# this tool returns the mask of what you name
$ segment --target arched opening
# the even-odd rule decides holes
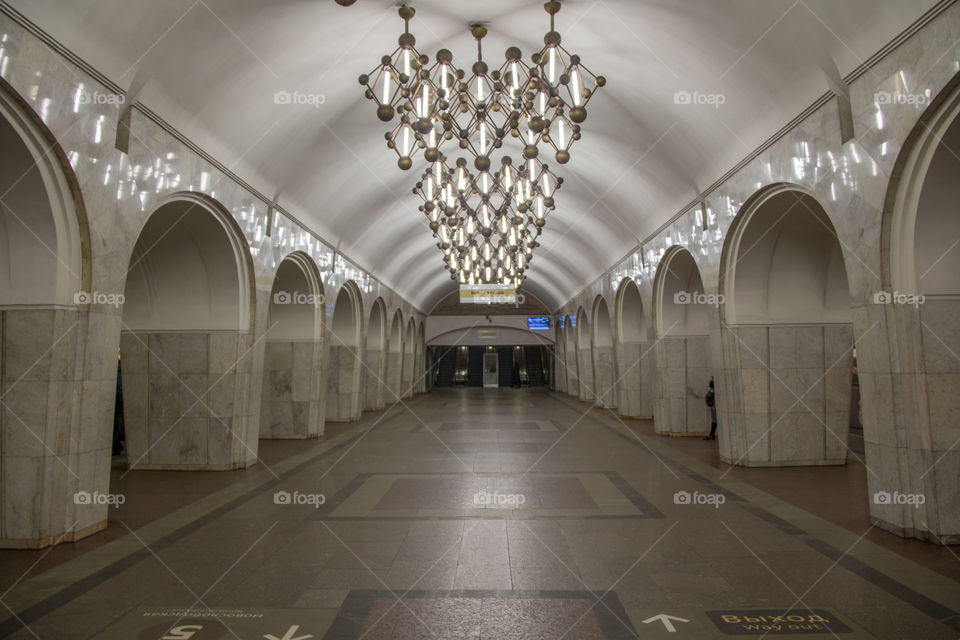
[[[639,287],[633,279],[625,278],[619,286],[616,299],[615,326],[617,372],[618,386],[618,408],[622,417],[632,417],[652,416],[655,397],[656,365],[656,358],[650,346],[648,321],[642,301]]]
[[[251,412],[247,398],[260,399],[259,377],[251,374],[255,342],[251,325],[252,263],[245,242],[232,217],[216,202],[199,194],[185,193],[171,198],[150,214],[133,248],[125,287],[120,352],[123,369],[123,393],[128,461],[131,468],[166,469],[230,469],[251,465],[255,460],[260,407]]]
[[[401,397],[403,354],[403,314],[398,308],[393,315],[387,347],[387,382],[390,402],[398,401]]]
[[[844,464],[850,415],[853,338],[849,289],[841,246],[832,223],[824,209],[814,197],[792,185],[772,185],[747,201],[732,226],[723,249],[721,272],[724,361],[738,364],[722,372],[717,395],[721,427],[721,457],[728,462],[753,466],[768,465]]]
[[[14,126],[13,115],[0,99],[0,150],[0,195],[0,242],[3,248],[3,258],[0,262],[0,300],[4,306],[65,305],[83,304],[83,299],[75,300],[75,294],[84,291],[81,232],[78,215],[61,170],[48,160],[44,161],[47,151],[30,149],[26,121]]]
[[[308,255],[297,251],[283,259],[277,269],[269,300],[269,312],[265,340],[264,373],[261,405],[260,438],[313,438],[322,434],[324,421],[322,373],[324,305],[323,288],[320,274],[316,265]]]
[[[364,375],[365,379],[364,390],[364,409],[379,410],[384,406],[386,370],[386,308],[383,299],[378,297],[374,302],[367,325],[366,343],[364,353]]]
[[[613,330],[610,315],[606,301],[598,295],[593,304],[592,358],[592,363],[596,387],[595,392],[597,402],[604,407],[611,408],[617,405],[615,384],[615,364]]]
[[[418,393],[422,393],[426,392],[426,379],[427,381],[426,371],[425,333],[424,325],[421,320],[417,327],[415,342],[415,364],[414,385],[415,389]]]
[[[414,342],[415,340],[415,326],[413,318],[409,318],[405,333],[404,342],[402,372],[401,397],[406,398],[413,396],[413,389],[415,366],[414,362],[415,350]]]
[[[709,315],[711,306],[715,308],[715,300],[708,304],[699,268],[690,252],[681,247],[673,247],[665,253],[658,268],[655,280],[656,319],[655,326],[657,337],[674,336],[694,336],[705,335],[709,329]]]
[[[705,294],[699,268],[690,252],[683,247],[675,246],[665,252],[657,269],[654,281],[655,329],[657,340],[656,352],[658,385],[658,396],[655,414],[655,429],[658,433],[674,435],[701,435],[708,432],[710,423],[709,409],[703,401],[712,370],[709,340],[710,314],[716,312],[716,297]]]
[[[588,313],[581,307],[577,310],[576,327],[577,364],[579,387],[579,400],[594,402],[596,386],[594,381],[591,342],[590,322]]]
[[[879,326],[886,333],[880,354],[871,350],[873,342],[865,339],[858,376],[863,399],[862,410],[865,454],[868,467],[880,461],[897,467],[898,474],[868,475],[869,491],[923,495],[925,502],[919,507],[871,503],[871,521],[883,528],[903,536],[919,537],[942,544],[960,543],[960,514],[955,496],[942,488],[954,486],[960,471],[960,459],[954,454],[960,431],[956,418],[960,405],[953,380],[960,376],[960,330],[955,319],[960,313],[960,225],[956,210],[960,185],[956,152],[960,139],[960,74],[956,75],[926,110],[909,135],[895,165],[886,198],[883,225],[883,287],[866,303],[867,327]]]
[[[117,383],[116,324],[117,291],[92,292],[89,258],[89,237],[84,206],[75,175],[55,137],[21,99],[0,78],[0,328],[0,353],[4,354],[0,388],[3,410],[0,414],[0,547],[38,547],[78,539],[106,527],[107,505],[76,505],[72,498],[77,491],[107,491],[109,481],[111,412]],[[84,380],[55,363],[83,363]],[[80,424],[83,415],[104,416],[94,424]],[[87,444],[80,447],[80,428]],[[93,474],[82,474],[81,469],[96,470]]]
[[[567,392],[567,382],[566,369],[567,365],[566,346],[566,337],[565,318],[561,315],[557,320],[555,327],[555,347],[553,352],[554,390],[560,392]]]
[[[723,276],[724,298],[722,317],[727,325],[741,325],[851,323],[850,297],[841,247],[830,219],[815,198],[791,187],[773,188],[745,211],[728,235],[729,248]]]
[[[566,360],[565,367],[567,379],[567,391],[569,395],[576,397],[580,397],[580,379],[578,362],[576,316],[567,316],[566,321],[566,339],[565,348]]]
[[[330,346],[326,406],[326,420],[331,421],[349,421],[359,419],[362,409],[362,356],[361,352],[362,334],[362,300],[359,288],[353,281],[347,281],[341,286],[336,299],[330,324]]]

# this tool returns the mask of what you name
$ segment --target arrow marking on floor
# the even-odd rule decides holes
[[[291,625],[281,639],[271,634],[264,635],[265,640],[307,640],[314,637],[312,634],[307,634],[299,636],[294,635],[299,631],[299,625]]]
[[[686,623],[691,621],[686,619],[666,614],[659,614],[642,621],[645,624],[649,624],[657,621],[662,622],[667,632],[674,633],[677,631],[673,623],[674,621]]]

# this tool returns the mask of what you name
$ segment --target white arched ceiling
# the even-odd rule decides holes
[[[698,266],[688,250],[678,247],[674,247],[668,250],[658,268],[655,285],[654,304],[659,305],[657,330],[658,336],[671,335],[705,335],[709,328],[709,314],[715,310],[703,295],[703,284]]]
[[[960,248],[956,240],[960,235],[960,216],[958,210],[960,199],[960,163],[956,150],[960,149],[960,119],[955,119],[942,137],[928,168],[918,202],[914,240],[914,255],[917,292],[925,294],[960,294]]]
[[[267,340],[315,340],[323,334],[318,329],[321,323],[323,303],[323,293],[319,273],[309,257],[304,254],[292,254],[284,259],[278,267],[271,293]]]
[[[140,234],[133,250],[126,279],[123,313],[124,329],[160,331],[179,330],[245,330],[249,328],[249,254],[239,234],[225,228],[229,221],[226,214],[217,214],[195,201],[188,199],[177,199],[162,205],[149,217]]]
[[[613,335],[610,315],[608,309],[606,302],[602,297],[598,297],[594,305],[594,346],[601,347],[613,346]]]
[[[819,203],[810,195],[794,190],[779,191],[762,202],[754,211],[745,211],[744,229],[728,235],[728,241],[735,245],[727,248],[726,259],[732,261],[725,269],[728,278],[732,277],[733,286],[726,290],[725,321],[730,324],[811,323],[851,322],[850,296],[841,248],[832,224]]]
[[[619,305],[617,312],[617,324],[619,332],[619,340],[624,343],[641,343],[647,341],[647,323],[638,285],[631,279],[625,279],[621,287],[620,296],[618,297]]]
[[[74,298],[82,289],[81,239],[77,214],[67,190],[67,186],[55,166],[55,155],[50,145],[3,95],[0,100],[0,220],[0,305],[70,304],[85,304],[85,297]]]
[[[14,7],[123,87],[143,83],[141,100],[265,194],[280,193],[280,202],[333,244],[422,309],[429,307],[454,288],[411,190],[418,174],[398,170],[371,103],[364,99],[357,78],[394,49],[402,27],[394,2],[362,0],[347,8],[330,1],[261,0],[101,0],[95,3],[54,0],[9,0]],[[902,31],[936,1],[818,0],[683,0],[566,0],[556,22],[565,46],[595,72],[606,76],[609,84],[591,101],[583,139],[574,147],[571,162],[558,170],[567,179],[528,273],[526,288],[553,309],[567,301],[716,179],[829,88],[824,65],[846,75]],[[488,0],[482,3],[419,0],[411,28],[421,52],[433,56],[438,48],[449,47],[459,65],[468,70],[476,50],[466,24],[480,19],[491,23],[483,48],[490,63],[500,63],[506,46],[520,45],[526,59],[541,47],[548,22],[540,1]],[[274,93],[282,91],[324,95],[319,106],[274,104]],[[676,93],[724,94],[722,106],[676,104]]]

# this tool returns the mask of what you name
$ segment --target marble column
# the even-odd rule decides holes
[[[566,393],[567,389],[566,366],[562,351],[559,346],[552,351],[554,365],[553,368],[553,383],[552,387],[554,391]]]
[[[413,395],[414,370],[413,353],[403,353],[402,374],[400,389],[400,394],[403,399],[411,398]]]
[[[323,434],[324,421],[322,355],[323,347],[322,342],[314,340],[268,340],[265,347],[260,439],[285,439],[316,438]]]
[[[373,349],[368,347],[365,352],[363,374],[365,379],[364,388],[364,400],[363,405],[364,409],[379,410],[384,407],[384,399],[387,394],[385,387],[386,383],[386,364],[383,350]]]
[[[594,380],[591,349],[587,346],[578,350],[577,361],[578,365],[577,370],[578,384],[577,388],[579,400],[591,402],[595,401],[595,394],[596,386]]]
[[[386,379],[387,383],[385,400],[387,404],[391,404],[399,400],[401,391],[402,377],[402,354],[397,351],[388,351],[386,358],[387,375]]]
[[[118,313],[62,309],[5,309],[0,312],[0,357],[4,363],[0,383],[2,442],[0,456],[0,548],[38,548],[64,541],[74,541],[106,528],[108,504],[95,500],[84,500],[82,496],[106,496],[109,491],[112,419],[116,385]]]
[[[567,352],[567,357],[565,361],[565,374],[567,381],[567,391],[568,395],[578,398],[580,397],[580,369],[578,363],[578,356],[575,346],[568,346]]]
[[[721,331],[724,367],[717,373],[717,401],[721,459],[728,463],[750,466],[828,465],[845,463],[849,425],[853,333],[850,325],[773,326],[728,327]]]
[[[709,408],[705,405],[704,396],[711,373],[710,361],[709,336],[666,336],[657,341],[657,373],[659,380],[659,390],[655,414],[655,431],[660,434],[677,436],[702,435],[709,431],[710,423]]]
[[[960,452],[960,403],[957,399],[960,384],[960,323],[960,300],[928,296],[923,304],[874,304],[854,309],[854,321],[859,337],[857,356],[861,395],[871,520],[880,527],[902,536],[915,537],[941,544],[960,544]]]
[[[125,331],[121,333],[120,348],[123,367],[123,392],[128,460],[131,467],[139,469],[226,470],[249,466],[255,462],[259,432],[263,354],[262,340],[256,343],[250,331],[221,331],[171,332]]]
[[[650,345],[643,343],[623,343],[617,345],[617,367],[616,371],[618,391],[617,395],[619,415],[626,418],[635,418],[652,415],[652,413],[645,413],[643,400],[645,379],[644,360],[654,361],[654,354],[648,350]]]
[[[644,355],[641,360],[640,366],[641,372],[641,395],[640,400],[641,416],[648,417],[654,416],[659,395],[659,379],[657,369],[657,351],[654,343],[641,343],[641,351]]]
[[[360,356],[355,347],[341,346],[330,346],[328,359],[326,411],[326,420],[332,422],[340,422],[357,420],[361,417],[362,383]]]
[[[616,377],[614,357],[614,347],[610,345],[597,346],[592,349],[593,355],[593,366],[595,386],[594,393],[599,406],[605,408],[617,408],[617,398],[615,386]]]

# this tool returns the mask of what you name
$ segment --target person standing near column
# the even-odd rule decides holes
[[[717,416],[715,400],[714,378],[711,375],[708,385],[707,393],[705,395],[705,402],[710,409],[711,415],[711,427],[709,435],[703,438],[705,440],[716,440],[717,420]]]

